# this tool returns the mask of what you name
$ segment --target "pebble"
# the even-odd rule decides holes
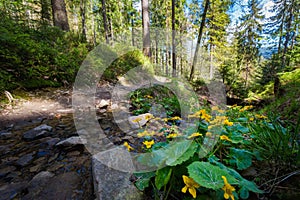
[[[26,166],[26,165],[30,164],[30,163],[33,159],[34,158],[33,155],[35,154],[31,153],[29,154],[27,154],[19,158],[16,162],[16,164],[22,167]]]
[[[80,144],[86,144],[87,142],[87,140],[83,138],[77,136],[73,136],[73,137],[68,138],[56,144],[56,146],[74,146]]]

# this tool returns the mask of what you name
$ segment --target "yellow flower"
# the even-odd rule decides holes
[[[132,122],[138,123],[139,122],[143,119],[142,118],[138,118],[140,117],[133,119]]]
[[[224,185],[222,189],[224,190],[224,198],[227,199],[231,198],[231,200],[234,200],[234,195],[231,193],[236,190],[235,189],[235,188],[229,184],[226,177],[224,176],[222,176],[222,178],[224,181]]]
[[[135,149],[129,145],[128,142],[124,142],[124,144],[123,145],[128,149],[126,150],[130,151]]]
[[[145,95],[144,97],[147,98],[152,99],[153,97],[149,95]]]
[[[145,130],[145,131],[138,133],[137,136],[140,137],[151,136],[155,135],[155,132],[154,131],[150,132],[149,132]]]
[[[248,119],[251,121],[253,121],[255,119],[252,117]]]
[[[190,139],[196,137],[201,136],[203,135],[198,132],[195,133],[191,134],[188,138]]]
[[[173,121],[177,120],[181,120],[182,119],[178,116],[174,116],[176,117],[169,118],[169,120],[175,120]]]
[[[266,119],[267,117],[263,115],[256,114],[255,117],[259,119]]]
[[[154,118],[154,116],[153,115],[149,113],[149,114],[146,115],[145,118],[147,120]]]
[[[229,122],[229,120],[227,119],[225,119],[224,124],[228,126],[232,126],[233,124],[233,122]]]
[[[147,149],[151,148],[154,143],[155,143],[154,140],[150,140],[152,141],[144,141],[143,144],[145,145]]]
[[[196,189],[194,188],[199,188],[200,186],[199,184],[195,182],[192,178],[186,177],[188,176],[183,175],[182,177],[185,184],[185,185],[182,189],[181,191],[184,193],[186,193],[186,192],[188,188],[189,192],[193,197],[194,198],[196,198]]]
[[[253,108],[253,106],[251,105],[249,106],[244,106],[241,110],[240,108],[239,112],[242,112]]]
[[[223,135],[222,136],[221,134],[220,139],[223,140],[232,141],[227,137],[229,136]]]
[[[176,133],[172,133],[170,134],[165,138],[174,138],[178,136],[178,134]]]
[[[212,135],[212,133],[210,132],[206,132],[206,136],[209,137],[213,136]]]

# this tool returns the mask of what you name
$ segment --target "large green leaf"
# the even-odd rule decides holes
[[[193,154],[194,153],[195,144],[192,145],[193,141],[191,140],[187,140],[177,141],[175,140],[167,146],[162,148],[163,149],[154,150],[150,153],[145,153],[138,156],[137,160],[142,164],[152,167],[162,167],[165,165],[174,166],[183,162],[189,159]],[[183,157],[186,156],[188,157]]]
[[[184,152],[181,156],[176,159],[174,159],[170,156],[176,156],[178,155],[178,151],[176,154],[174,154],[171,152],[169,153],[170,157],[171,158],[167,159],[166,164],[170,166],[175,166],[180,164],[185,161],[186,161],[191,157],[192,157],[197,150],[198,146],[199,145],[195,142],[190,143],[190,141],[182,143],[180,146],[178,146],[176,150],[179,151],[182,149]],[[188,147],[188,148],[185,152],[186,147]],[[185,148],[184,145],[187,145]]]
[[[147,172],[143,173],[137,172],[139,173],[134,173],[134,174],[136,178],[136,179],[135,183],[134,183],[137,188],[142,191],[149,186],[150,179],[155,176],[155,172]]]
[[[221,188],[224,186],[224,182],[221,176],[225,176],[230,184],[236,184],[237,180],[227,172],[227,171],[220,168],[207,162],[202,162],[196,161],[191,164],[186,168],[188,168],[188,172],[191,178],[193,178],[200,186],[213,189],[216,190]]]
[[[170,167],[166,167],[161,169],[160,169],[156,171],[155,183],[155,187],[156,186],[158,190],[162,189],[160,188],[166,185],[170,179],[172,172],[172,168]]]
[[[251,152],[247,151],[243,149],[230,148],[230,156],[233,158],[229,161],[232,163],[235,163],[237,165],[237,169],[242,170],[247,168],[251,166],[252,162],[252,156]]]

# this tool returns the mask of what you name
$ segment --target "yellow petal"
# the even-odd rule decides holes
[[[225,192],[224,194],[224,198],[227,199],[229,199],[229,195]]]
[[[181,191],[184,193],[186,193],[186,192],[188,188],[186,185],[185,187],[183,187]]]
[[[192,188],[189,188],[189,193],[194,197],[192,198],[196,198],[196,189],[194,187],[190,187]]]

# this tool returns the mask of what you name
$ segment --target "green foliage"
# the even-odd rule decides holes
[[[1,13],[0,31],[1,35],[0,40],[1,44],[0,49],[0,55],[1,59],[0,64],[1,79],[0,84],[0,91],[14,89],[18,87],[31,89],[52,86],[52,87],[64,85],[64,83],[71,83],[74,79],[81,63],[88,51],[86,45],[79,42],[76,34],[63,32],[55,27],[42,26],[37,29],[30,28],[13,20]]]
[[[297,160],[297,154],[299,154],[299,145],[297,142],[297,133],[293,131],[283,127],[281,123],[282,123],[278,118],[274,118],[269,122],[263,121],[265,122],[255,123],[251,124],[250,126],[252,141],[250,145],[253,150],[260,152],[261,156],[265,159],[269,160],[270,162],[274,162],[280,165],[287,165],[294,164]]]
[[[230,187],[224,181],[224,176],[229,184],[240,189],[231,192],[237,198],[247,199],[250,192],[259,193],[264,193],[254,183],[244,178],[237,170],[243,170],[249,168],[256,159],[261,159],[259,156],[260,150],[252,147],[253,143],[252,132],[248,125],[266,121],[263,115],[259,115],[255,116],[247,111],[253,108],[251,106],[241,107],[235,106],[226,112],[228,117],[224,116],[225,112],[217,107],[212,108],[214,115],[209,115],[207,110],[201,110],[190,116],[192,118],[199,118],[196,128],[190,127],[181,132],[177,132],[173,139],[168,138],[171,129],[175,129],[174,125],[168,129],[164,129],[166,140],[159,141],[154,134],[145,136],[145,140],[155,139],[157,143],[147,150],[147,153],[139,155],[137,161],[143,165],[159,168],[152,172],[156,175],[150,178],[147,175],[144,180],[156,196],[159,190],[165,200],[170,193],[181,199],[189,197],[180,192],[184,185],[191,188],[192,182],[186,183],[183,177],[189,175],[189,179],[200,185],[199,189],[194,185],[201,200],[201,195],[207,195],[211,198],[216,198],[220,199],[224,194],[224,187]],[[214,140],[216,145],[212,149],[208,149]],[[135,185],[141,190],[141,185]],[[138,176],[142,179],[144,177]]]
[[[180,112],[180,105],[174,93],[172,92],[167,88],[160,85],[155,85],[152,87],[139,89],[131,93],[130,96],[131,103],[133,106],[133,114],[137,115],[149,112],[150,108],[155,104],[159,104],[160,105],[165,109],[167,116],[167,117],[178,116]]]
[[[190,177],[191,177],[198,183],[202,186],[206,188],[209,188],[214,190],[222,188],[224,184],[222,177],[223,176],[225,176],[230,183],[233,184],[237,184],[237,180],[232,176],[227,173],[228,172],[224,170],[207,162],[200,162],[196,161],[198,162],[194,162],[187,167]]]

